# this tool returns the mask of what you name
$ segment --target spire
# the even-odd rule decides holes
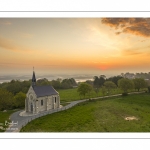
[[[33,68],[33,72],[32,79],[32,86],[35,86],[36,84],[36,79],[34,70],[34,66]]]

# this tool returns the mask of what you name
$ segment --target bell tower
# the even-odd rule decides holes
[[[36,79],[34,70],[34,66],[33,68],[33,72],[32,79],[32,86],[36,86]]]

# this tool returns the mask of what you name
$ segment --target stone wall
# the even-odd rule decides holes
[[[38,102],[37,100],[37,108],[38,106],[37,112],[51,110],[49,109],[54,109],[59,108],[60,103],[59,100],[60,102],[59,95],[52,95],[54,96],[49,96],[41,97],[37,98]],[[43,101],[43,105],[41,105],[42,102],[40,101]]]

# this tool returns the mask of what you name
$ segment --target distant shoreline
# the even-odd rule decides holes
[[[58,79],[61,79],[74,78],[77,83],[79,82],[83,82],[87,80],[94,80],[94,76],[98,76],[98,77],[103,74],[37,74],[36,76],[38,81],[38,79],[42,79],[46,78],[49,82],[50,81]],[[6,75],[2,74],[1,76],[0,74],[0,84],[6,82],[10,82],[11,80],[15,80],[26,81],[30,80],[32,76],[32,74],[23,74],[25,75],[12,74]],[[144,78],[146,81],[146,79],[150,80],[150,72],[146,73],[140,72],[142,73],[132,73],[126,72],[128,73],[121,73],[120,75],[118,74],[105,74],[106,78],[108,78],[116,76],[120,76],[125,77],[130,79],[139,78]]]
[[[61,76],[55,75],[57,76],[53,75],[48,75],[44,76],[45,75],[37,77],[37,81],[38,79],[42,79],[45,78],[49,80],[49,81],[58,79],[59,78],[63,79],[70,78],[74,78],[76,82],[83,82],[87,80],[93,80],[94,74],[93,76],[91,75],[59,75]],[[0,84],[4,83],[5,82],[11,82],[9,81],[14,80],[27,81],[31,79],[32,78],[28,75],[24,75],[20,76],[11,75],[3,76],[5,75],[1,76],[0,77]]]

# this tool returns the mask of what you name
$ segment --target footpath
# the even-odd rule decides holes
[[[67,105],[63,107],[47,111],[39,112],[41,113],[36,114],[22,115],[26,112],[24,110],[18,111],[14,113],[10,116],[10,120],[13,122],[9,123],[10,125],[5,132],[19,132],[21,129],[23,127],[31,121],[37,118],[50,114],[57,112],[66,110],[78,104],[79,103],[83,102],[88,101],[89,99],[82,99],[84,100],[80,100],[72,101]],[[111,97],[117,97],[123,95],[121,94],[118,94],[114,95],[106,96],[102,97],[90,98],[90,99],[91,100],[102,99],[108,98]],[[133,92],[128,94],[140,94],[145,92],[143,91],[141,92]]]

